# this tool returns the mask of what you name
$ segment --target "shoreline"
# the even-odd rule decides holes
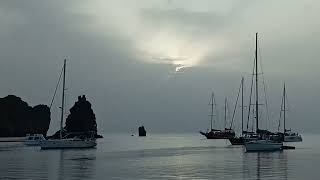
[[[25,141],[25,137],[0,137],[0,143],[3,142],[24,142]]]

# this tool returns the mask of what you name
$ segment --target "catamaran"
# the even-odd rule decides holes
[[[256,33],[256,37],[255,64],[255,74],[254,72],[255,78],[255,109],[256,127],[256,131],[258,139],[249,141],[244,140],[244,144],[247,152],[252,151],[270,151],[281,150],[283,145],[283,143],[278,141],[270,140],[266,134],[260,133],[265,130],[260,130],[259,127],[259,108],[258,83],[258,33]]]
[[[41,149],[56,149],[75,148],[92,148],[96,146],[97,145],[96,140],[94,136],[88,138],[88,137],[83,138],[79,137],[68,138],[67,136],[63,137],[63,130],[64,132],[63,125],[64,114],[65,88],[65,82],[66,76],[65,78],[66,72],[66,59],[64,60],[63,71],[63,77],[62,96],[61,112],[60,129],[60,138],[58,139],[53,139],[43,140],[39,142]]]

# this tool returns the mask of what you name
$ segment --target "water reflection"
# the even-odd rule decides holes
[[[42,179],[97,179],[94,177],[96,166],[96,149],[80,150],[42,150],[38,147],[31,147],[25,146],[21,143],[2,143],[0,146],[0,179],[26,179],[24,180]]]
[[[95,150],[60,150],[59,155],[58,173],[56,173],[60,176],[58,178],[59,180],[68,179],[75,179],[79,180],[84,179],[96,179],[93,177],[94,173],[96,161]]]
[[[258,179],[256,180],[265,179],[282,179],[287,180],[288,178],[288,173],[287,168],[288,170],[287,161],[288,161],[286,152],[267,152],[245,153],[244,151],[243,155],[243,159],[242,166],[243,174],[242,179]]]
[[[303,179],[319,179],[317,171],[320,160],[320,146],[316,142],[320,137],[316,136],[310,139],[306,136],[305,141],[295,150],[289,150],[281,152],[259,153],[245,153],[245,149],[241,146],[232,146],[226,145],[224,141],[217,141],[199,140],[199,136],[188,135],[180,136],[152,136],[141,139],[135,138],[129,136],[115,136],[106,138],[101,140],[97,149],[77,150],[40,150],[39,147],[28,147],[21,145],[10,145],[0,144],[0,179],[78,179],[173,179],[229,179],[236,180],[243,179],[247,180],[266,179],[270,180]]]
[[[64,150],[60,150],[59,166],[58,169],[59,169],[58,173],[59,171],[59,178],[57,179],[62,180],[63,180],[65,175],[64,174],[64,168],[65,170],[64,165]]]

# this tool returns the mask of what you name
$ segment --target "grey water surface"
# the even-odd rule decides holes
[[[98,146],[94,149],[76,150],[78,149],[62,150],[42,150],[38,147],[31,147],[25,146],[21,143],[0,143],[0,179],[9,179],[90,179],[234,179],[232,180],[243,179],[318,179],[318,173],[320,165],[320,144],[318,140],[320,135],[303,135],[304,141],[301,143],[295,143],[297,149],[293,150],[287,150],[280,152],[246,153],[242,146],[231,146],[229,142],[225,140],[208,140],[197,134],[151,134],[146,137],[138,137],[127,134],[104,134],[105,138],[98,140]]]

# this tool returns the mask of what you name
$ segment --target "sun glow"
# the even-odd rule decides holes
[[[184,35],[179,34],[171,30],[172,31],[164,31],[149,35],[138,41],[137,48],[138,46],[139,50],[153,58],[146,59],[147,62],[154,63],[159,63],[170,64],[175,67],[175,71],[177,72],[181,70],[186,68],[190,68],[201,64],[201,62],[205,57],[211,50],[212,46],[208,42],[204,41],[195,40],[195,38]]]
[[[134,3],[130,4],[122,2],[114,4],[114,6],[119,6],[122,11],[116,11],[115,8],[109,8],[108,4],[104,1],[98,1],[99,3],[94,5],[94,8],[91,9],[89,4],[85,8],[95,15],[95,18],[100,30],[115,33],[115,35],[128,40],[134,47],[141,56],[144,62],[158,64],[167,64],[173,66],[176,72],[179,72],[185,69],[190,68],[204,64],[204,61],[207,56],[220,51],[223,46],[219,38],[202,36],[201,33],[192,33],[183,31],[183,29],[175,24],[166,24],[165,26],[155,27],[155,23],[150,23],[141,13],[145,7],[137,7]]]

